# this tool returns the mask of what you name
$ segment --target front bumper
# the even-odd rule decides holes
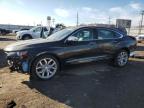
[[[20,35],[16,35],[16,39],[19,40],[21,40],[21,36]]]
[[[136,52],[134,51],[132,52],[130,52],[130,57],[134,57],[136,54]]]
[[[16,71],[20,72],[27,73],[29,72],[28,61],[29,60],[23,60],[19,58],[13,57],[7,57],[7,61],[10,69],[12,71]]]

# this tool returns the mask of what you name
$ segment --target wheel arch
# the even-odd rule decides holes
[[[120,48],[115,52],[113,56],[115,57],[121,50],[123,50],[127,51],[129,56],[130,56],[130,49],[127,47],[124,47]]]
[[[24,38],[24,37],[28,36],[32,39],[33,38],[31,34],[23,34],[22,37],[23,40]]]
[[[122,50],[126,50],[128,53],[129,56],[130,54],[130,49],[126,47],[120,49]]]
[[[53,56],[56,60],[57,58],[58,63],[59,61],[60,70],[61,68],[62,63],[59,57],[55,54],[53,53],[43,52],[38,54],[31,60],[30,65],[29,72],[31,72],[31,68],[35,60],[39,57],[44,55],[48,55]]]

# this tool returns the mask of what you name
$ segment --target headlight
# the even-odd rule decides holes
[[[20,40],[19,39],[21,38],[19,34],[17,34],[16,37],[16,39]]]
[[[23,59],[23,58],[27,58],[28,56],[28,52],[26,51],[21,51],[16,53],[17,55],[18,56]]]
[[[21,35],[17,32],[16,35],[17,36]]]

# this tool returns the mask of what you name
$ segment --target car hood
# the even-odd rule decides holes
[[[20,34],[31,33],[31,31],[29,30],[22,30],[24,31],[19,31],[15,34]]]
[[[22,31],[18,31],[17,33],[29,32],[29,30],[24,30]]]
[[[46,45],[50,45],[51,43],[55,43],[46,39],[42,39],[40,38],[38,39],[34,39],[22,41],[16,42],[7,46],[6,46],[4,50],[8,52],[11,51],[16,51],[23,50],[31,48],[36,48]]]

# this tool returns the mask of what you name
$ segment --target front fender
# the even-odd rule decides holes
[[[61,65],[61,61],[57,54],[46,51],[39,53],[34,56],[29,62],[29,73],[31,71],[31,67],[33,63],[36,59],[42,55],[50,55],[56,58],[59,62]]]

